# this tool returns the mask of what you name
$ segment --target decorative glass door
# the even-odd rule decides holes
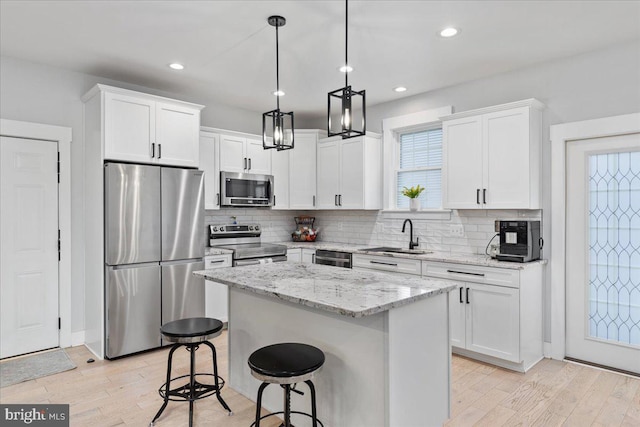
[[[567,162],[567,327],[566,356],[573,358],[633,372],[640,373],[640,136],[636,134],[574,142],[568,143]]]

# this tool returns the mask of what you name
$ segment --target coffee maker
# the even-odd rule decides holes
[[[544,243],[540,235],[540,221],[520,220],[509,220],[507,221],[499,221],[499,228],[500,248],[497,260],[517,262],[527,262],[540,259],[540,252]]]

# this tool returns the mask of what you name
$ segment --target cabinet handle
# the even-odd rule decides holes
[[[216,205],[219,206],[220,204],[220,193],[217,193],[217,198]]]
[[[466,302],[467,304],[471,303],[469,301],[469,289],[467,286],[466,291]]]
[[[152,143],[151,146],[151,157],[154,158],[155,156],[155,143]]]
[[[486,275],[483,273],[477,273],[467,272],[452,270],[447,270],[448,273],[452,273],[470,275],[483,277]]]
[[[339,206],[342,206],[342,195],[339,195],[338,198],[339,202]]]
[[[247,157],[243,158],[243,169],[245,169],[246,171],[247,167],[247,158],[245,158]]]
[[[399,264],[395,263],[392,263],[376,261],[370,260],[370,263],[373,264],[377,264],[391,266],[396,266]]]
[[[276,206],[276,196],[274,193],[273,198],[273,205]]]
[[[312,204],[315,208],[316,204],[316,197],[314,194],[312,197]]]
[[[486,204],[486,191],[488,190],[484,189],[483,190],[483,204]]]
[[[158,159],[161,159],[161,144],[158,144]]]
[[[479,206],[480,202],[480,189],[477,189],[476,198],[476,202]]]
[[[463,289],[461,286],[459,289],[459,302],[462,303],[463,303]]]
[[[251,165],[251,158],[248,158],[248,170],[251,170],[252,166]]]
[[[337,206],[338,206],[338,202],[337,201],[338,195],[336,195],[338,194],[334,195],[334,205]]]

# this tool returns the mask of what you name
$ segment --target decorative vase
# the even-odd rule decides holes
[[[415,211],[419,210],[420,206],[420,200],[417,198],[411,198],[410,201],[410,211]]]

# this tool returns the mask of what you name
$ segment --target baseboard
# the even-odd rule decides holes
[[[72,332],[71,337],[71,346],[74,347],[72,346],[84,345],[85,343],[85,332],[83,329],[82,331]]]

